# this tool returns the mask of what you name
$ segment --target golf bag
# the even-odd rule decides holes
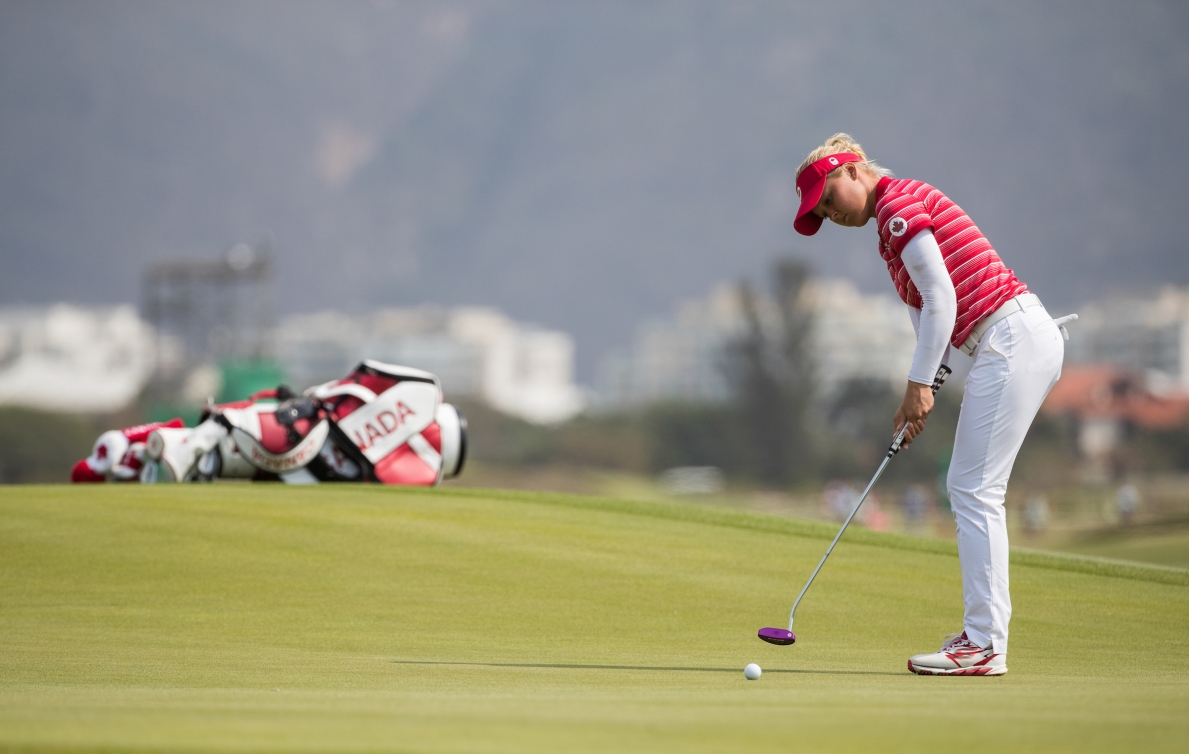
[[[294,484],[348,481],[368,481],[399,485],[434,485],[461,472],[466,456],[466,422],[452,405],[442,402],[439,379],[428,372],[366,360],[344,378],[311,388],[299,396],[285,386],[257,393],[247,400],[225,404],[208,404],[195,428],[184,428],[179,419],[166,425],[145,425],[138,464],[130,476],[146,483],[206,481],[223,478],[281,481]],[[96,475],[95,482],[108,478]]]
[[[437,377],[424,371],[365,360],[345,378],[314,387],[306,395],[317,400],[330,420],[329,431],[335,445],[350,461],[359,466],[363,478],[387,484],[432,485],[461,473],[466,453],[466,424],[457,409],[441,400],[441,388]]]

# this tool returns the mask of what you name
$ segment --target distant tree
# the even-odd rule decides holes
[[[104,423],[94,417],[61,414],[16,407],[0,407],[0,483],[7,484],[33,483],[69,483],[71,470],[76,461],[88,455]]]
[[[808,410],[814,391],[814,369],[809,347],[813,317],[805,298],[805,287],[811,274],[807,264],[786,258],[778,262],[773,269],[773,290],[777,311],[776,321],[765,322],[758,295],[748,283],[740,283],[739,294],[746,325],[744,333],[726,347],[723,367],[733,388],[738,415],[743,431],[739,434],[747,445],[753,474],[764,483],[779,484],[802,481],[812,474],[813,449],[806,426]]]
[[[648,407],[641,413],[642,431],[648,437],[651,466],[654,471],[680,466],[715,466],[732,475],[744,475],[751,472],[747,457],[750,449],[734,406],[700,403],[662,402]]]

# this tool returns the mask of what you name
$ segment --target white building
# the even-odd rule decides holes
[[[1189,288],[1166,287],[1143,295],[1116,295],[1078,308],[1079,320],[1069,326],[1071,340],[1066,344],[1067,358],[1072,362],[1114,364],[1147,372],[1150,386],[1159,392],[1189,392]]]
[[[916,338],[907,307],[898,297],[888,294],[863,294],[849,281],[841,279],[815,279],[808,285],[807,296],[814,314],[813,352],[818,380],[823,392],[828,395],[844,381],[856,379],[883,381],[902,391],[907,379],[916,345]]]
[[[478,397],[501,411],[540,424],[567,420],[583,410],[585,398],[574,380],[574,343],[567,334],[516,323],[498,310],[486,308],[446,308],[429,306],[413,308],[386,309],[354,317],[335,312],[292,316],[282,321],[278,335],[278,354],[293,387],[302,387],[341,376],[364,357],[428,370],[440,376],[445,394]]]
[[[138,317],[131,305],[89,309],[60,303],[48,308],[0,310],[0,404],[19,405],[54,411],[87,412],[106,412],[118,410],[133,402],[152,376],[154,343],[151,328]]]
[[[731,395],[724,371],[724,346],[748,331],[738,287],[723,283],[705,299],[683,302],[671,317],[647,322],[639,327],[630,350],[607,357],[600,366],[598,381],[601,404],[616,410],[659,400],[723,401]],[[892,295],[864,295],[847,280],[816,279],[809,282],[804,296],[814,315],[810,350],[824,397],[847,380],[859,378],[883,380],[899,387],[906,379],[915,346],[915,335],[905,305]],[[773,330],[778,327],[779,315],[775,302],[765,296],[756,301],[762,328]]]
[[[672,317],[648,321],[638,327],[630,350],[605,357],[599,367],[598,383],[601,402],[610,408],[619,408],[662,400],[701,401],[720,401],[729,398],[730,388],[724,375],[723,346],[746,332],[746,322],[737,289],[724,283],[715,288],[707,299],[682,302]]]
[[[362,347],[365,328],[357,318],[335,311],[329,310],[312,314],[292,315],[281,320],[277,332],[277,354],[284,367],[285,375],[292,387],[299,389],[342,376],[361,359]]]
[[[518,325],[497,310],[484,308],[455,309],[447,331],[455,341],[476,349],[481,355],[481,380],[479,393],[495,408],[536,423],[552,423],[566,420],[578,414],[585,406],[584,396],[574,381],[575,348],[572,339],[565,333]]]
[[[474,308],[445,309],[431,306],[405,309],[386,309],[355,317],[332,311],[284,318],[278,331],[277,352],[291,386],[298,389],[340,377],[365,357],[425,369],[439,375],[447,395],[479,397],[501,411],[537,423],[561,422],[579,413],[585,405],[584,394],[574,381],[574,341],[566,334],[517,323],[495,309]],[[172,344],[155,342],[153,332],[130,305],[91,309],[62,304],[47,308],[0,310],[0,403],[71,412],[107,412],[121,409],[134,401],[150,380],[155,366],[154,347]],[[208,364],[185,376],[182,397],[196,404],[218,392],[219,372]]]

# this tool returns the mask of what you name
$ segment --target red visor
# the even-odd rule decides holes
[[[821,226],[823,219],[812,212],[820,200],[824,189],[827,175],[845,163],[862,162],[863,158],[855,154],[844,152],[827,156],[805,167],[797,177],[796,190],[801,202],[794,222],[794,228],[803,235],[809,236],[815,234]]]

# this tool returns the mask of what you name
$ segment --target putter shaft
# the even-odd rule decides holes
[[[867,486],[847,517],[822,558],[797,597],[791,610],[788,625],[788,632],[792,632],[797,607],[816,577],[871,490],[880,477],[893,456],[899,451],[908,426],[907,421],[895,436],[883,460]],[[936,394],[951,372],[947,365],[942,364],[938,370],[931,387],[932,393]]]

